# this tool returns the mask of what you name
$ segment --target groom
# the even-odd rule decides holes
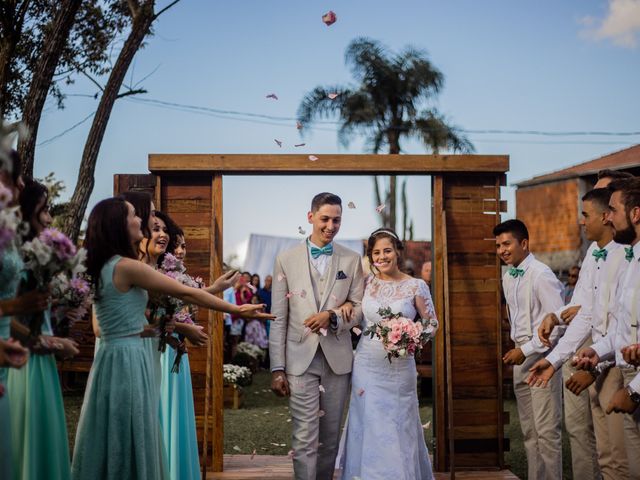
[[[353,358],[350,328],[359,324],[362,317],[361,303],[363,292],[363,278],[360,255],[332,242],[341,227],[342,207],[340,196],[324,192],[313,197],[308,218],[313,230],[310,237],[299,245],[284,252],[277,257],[274,269],[272,295],[272,312],[276,317],[271,324],[269,343],[270,360],[272,368],[272,390],[279,396],[289,396],[293,424],[292,433],[293,463],[296,480],[332,480],[340,435],[340,426],[349,389]],[[351,316],[343,315],[341,307],[348,301],[354,306]]]

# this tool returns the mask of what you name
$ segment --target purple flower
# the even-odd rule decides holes
[[[68,237],[56,229],[52,228],[47,228],[38,236],[44,245],[50,246],[53,249],[54,253],[59,260],[64,261],[71,259],[76,255],[76,247]]]

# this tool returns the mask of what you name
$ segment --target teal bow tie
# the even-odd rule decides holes
[[[316,247],[312,245],[310,251],[312,258],[315,259],[319,258],[322,255],[326,255],[331,256],[333,252],[333,245],[330,243],[321,248]]]
[[[595,249],[592,253],[596,260],[596,262],[601,259],[606,262],[608,251],[604,248],[600,248],[602,249]]]
[[[525,272],[523,269],[518,268],[514,267],[510,267],[508,271],[509,275],[510,275],[514,278],[516,278],[519,276],[523,276]]]
[[[625,258],[629,263],[634,258],[634,254],[633,247],[625,247]]]

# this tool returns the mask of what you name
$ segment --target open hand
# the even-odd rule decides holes
[[[638,407],[638,404],[631,400],[629,393],[623,388],[617,391],[612,397],[607,407],[606,411],[607,415],[613,412],[618,413],[624,413],[633,414]]]
[[[572,392],[573,394],[578,395],[587,388],[594,382],[596,377],[589,372],[584,370],[580,370],[573,373],[570,377],[565,384],[568,390]]]
[[[273,371],[272,374],[271,390],[279,397],[290,397],[290,392],[289,385],[284,371]]]
[[[189,342],[195,346],[203,346],[207,344],[209,336],[204,332],[204,328],[200,325],[180,323],[176,325],[176,331],[181,334],[185,336],[189,341]]]
[[[526,380],[527,384],[532,387],[546,387],[550,378],[555,374],[555,369],[549,361],[545,359],[539,359],[529,370],[530,373]]]
[[[506,353],[503,357],[503,362],[507,365],[520,365],[524,362],[526,358],[521,349],[519,348],[514,348]]]
[[[550,313],[545,316],[538,329],[538,335],[540,339],[542,344],[550,348],[551,347],[550,336],[555,326],[559,324],[559,321],[557,317],[554,313]]]
[[[229,288],[234,286],[237,282],[240,276],[240,272],[234,270],[230,270],[219,277],[214,281],[210,288],[215,293],[221,292]]]
[[[563,322],[568,326],[575,317],[579,311],[581,307],[580,305],[576,305],[576,306],[569,307],[562,311],[561,314],[561,318]]]
[[[237,315],[243,318],[254,319],[259,319],[272,320],[276,318],[276,316],[272,314],[264,313],[263,311],[266,306],[265,304],[245,304],[238,307]]]

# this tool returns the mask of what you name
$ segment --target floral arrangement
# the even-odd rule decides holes
[[[86,257],[86,250],[77,248],[69,238],[58,230],[51,228],[46,228],[36,238],[23,244],[21,250],[25,266],[28,273],[28,278],[24,285],[28,291],[34,288],[45,290],[56,276],[63,274],[73,279],[85,271],[84,261]],[[43,317],[41,313],[31,317],[29,321],[30,333],[34,337],[40,334]],[[81,284],[77,284],[78,288],[85,289]]]
[[[10,191],[0,183],[0,254],[19,236],[26,232],[27,226],[22,220],[19,206],[13,207],[7,207],[11,201],[12,195]]]
[[[265,355],[265,351],[259,347],[253,344],[246,342],[240,342],[237,347],[237,353],[244,353],[250,356],[260,362],[262,361]]]
[[[79,317],[83,317],[87,312],[93,300],[93,293],[89,281],[85,278],[81,274],[71,278],[65,273],[61,273],[54,277],[50,285],[52,298],[56,300],[57,305],[55,310],[58,323],[58,328],[66,330],[74,324],[64,315],[68,310],[77,309]],[[65,319],[68,321],[63,326],[62,324]]]
[[[419,355],[424,343],[434,338],[438,323],[436,319],[422,319],[416,322],[408,318],[402,317],[400,313],[393,313],[390,308],[380,308],[377,313],[384,319],[379,322],[375,323],[367,328],[363,333],[365,335],[370,335],[370,338],[377,337],[382,341],[383,347],[387,353],[387,357],[390,363],[393,358],[406,357],[410,355]]]
[[[252,374],[250,370],[246,367],[239,366],[230,364],[223,364],[223,377],[224,385],[231,385],[246,386],[251,384],[252,378]]]

